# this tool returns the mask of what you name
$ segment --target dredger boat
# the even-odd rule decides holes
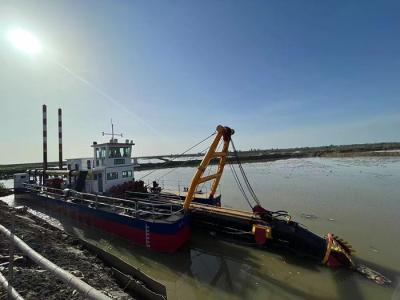
[[[43,109],[44,139],[44,166],[42,170],[32,170],[25,173],[15,174],[15,190],[21,192],[16,195],[33,201],[39,201],[49,208],[77,220],[110,232],[132,241],[137,244],[157,251],[168,252],[175,252],[189,240],[192,227],[220,237],[252,243],[266,249],[273,247],[283,248],[302,256],[331,267],[343,266],[357,269],[352,259],[352,247],[330,232],[324,237],[318,236],[294,221],[286,211],[273,211],[263,208],[247,178],[232,140],[234,130],[225,126],[217,126],[212,142],[183,197],[176,195],[160,193],[160,189],[149,193],[144,187],[142,182],[134,182],[131,154],[133,142],[118,143],[113,132],[110,142],[101,144],[93,143],[94,155],[93,160],[87,162],[88,170],[79,170],[79,165],[74,167],[69,166],[67,170],[62,168],[62,154],[60,154],[60,166],[59,170],[47,168],[47,134],[46,109],[44,105]],[[241,181],[234,167],[230,164],[237,184],[245,199],[252,207],[252,211],[245,211],[219,206],[220,198],[215,203],[216,192],[226,163],[233,161],[238,168],[242,177]],[[196,196],[199,185],[211,180],[211,189],[206,204]],[[206,170],[215,159],[218,164],[215,174],[204,175]],[[106,194],[113,190],[125,191],[124,196],[113,197]],[[369,274],[384,283],[390,282],[376,272]],[[61,113],[59,113],[59,128],[61,133]],[[367,267],[359,271],[374,272]],[[234,152],[227,152],[231,144]],[[60,146],[62,134],[59,132]]]

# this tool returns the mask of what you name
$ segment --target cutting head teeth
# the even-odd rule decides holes
[[[350,244],[346,241],[341,238],[340,238],[336,235],[331,235],[334,237],[335,241],[339,243],[344,249],[345,250],[351,255],[355,253],[355,251],[352,246],[351,244]]]

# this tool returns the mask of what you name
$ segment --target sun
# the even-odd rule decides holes
[[[40,53],[42,50],[42,46],[40,40],[33,34],[28,31],[18,28],[14,29],[12,29],[7,32],[6,36],[13,46],[19,50],[28,54],[32,55]]]

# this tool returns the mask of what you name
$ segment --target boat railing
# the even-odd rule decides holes
[[[132,191],[126,191],[124,196],[128,199],[134,199],[147,198],[151,201],[167,202],[171,200],[181,200],[180,196],[179,195],[164,193],[147,193]]]
[[[81,202],[92,208],[99,209],[106,207],[110,208],[113,211],[121,210],[126,215],[138,218],[148,219],[150,216],[152,220],[159,219],[163,217],[165,218],[183,213],[183,208],[181,204],[165,202],[156,203],[140,198],[135,198],[125,199],[93,194],[78,192],[74,190],[65,190],[33,184],[26,184],[23,185],[27,191],[35,193],[40,193],[46,196],[52,196],[50,197],[60,198],[65,201]]]

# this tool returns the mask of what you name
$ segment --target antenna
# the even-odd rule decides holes
[[[112,118],[111,121],[111,129],[112,129],[111,133],[107,133],[103,132],[102,133],[103,136],[107,135],[111,135],[111,140],[113,143],[114,139],[114,136],[118,136],[123,137],[122,133],[119,134],[115,133],[114,132],[114,125],[112,121]]]

